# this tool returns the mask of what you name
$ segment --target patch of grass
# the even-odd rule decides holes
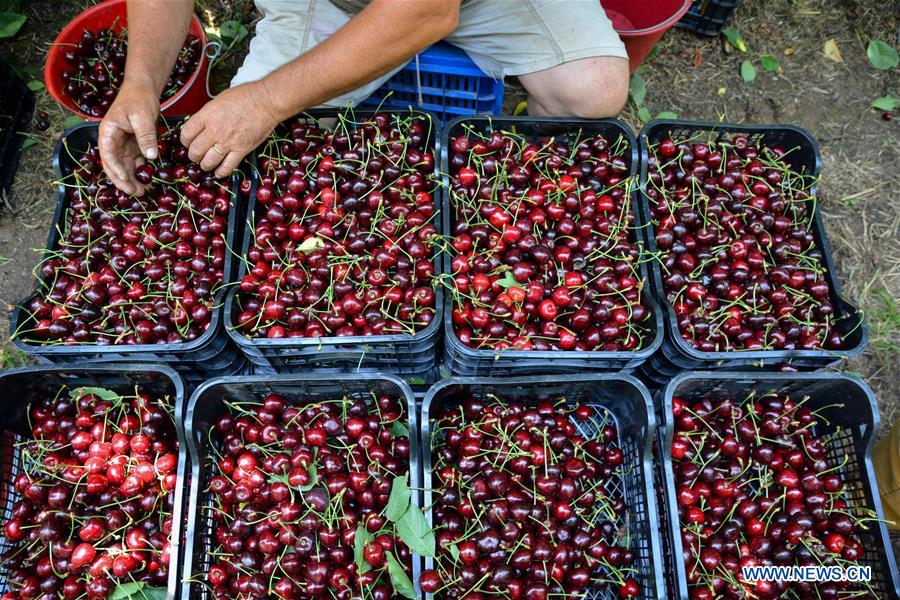
[[[29,365],[33,362],[28,356],[13,346],[8,342],[4,342],[0,347],[0,369],[7,369]]]
[[[889,360],[892,354],[900,353],[900,306],[886,289],[880,287],[870,290],[871,306],[869,313],[870,321],[869,325],[873,345],[880,358],[885,361]]]

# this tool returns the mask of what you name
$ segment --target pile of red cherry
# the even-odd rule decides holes
[[[848,597],[878,597],[866,583],[833,582],[821,583],[750,581],[742,578],[742,568],[758,566],[847,566],[856,564],[866,553],[858,534],[875,515],[864,507],[847,505],[847,489],[836,467],[827,461],[833,442],[831,435],[815,435],[816,428],[824,424],[819,415],[804,404],[782,396],[766,395],[736,403],[728,399],[704,398],[690,404],[677,397],[672,402],[675,432],[671,448],[683,551],[690,597],[696,600],[762,598],[834,599]]]
[[[147,188],[142,197],[122,193],[105,177],[96,146],[79,155],[75,169],[64,180],[68,197],[67,221],[56,249],[38,268],[43,280],[38,293],[23,307],[30,315],[15,334],[33,343],[74,345],[149,344],[174,343],[193,340],[206,331],[216,306],[216,295],[223,282],[226,253],[226,229],[231,200],[228,182],[216,179],[187,158],[187,150],[180,142],[178,127],[162,133],[159,143],[160,159],[137,167],[135,176]]]
[[[124,77],[127,47],[127,34],[125,30],[102,29],[96,32],[85,30],[80,41],[72,48],[65,51],[63,55],[69,67],[61,73],[65,94],[72,99],[82,112],[92,117],[103,117],[115,99]],[[188,34],[160,98],[161,103],[173,96],[186,85],[201,61],[203,48],[199,37]]]
[[[424,116],[379,114],[364,118],[340,117],[337,124],[327,129],[300,117],[284,124],[265,145],[260,158],[253,241],[247,254],[248,272],[240,282],[236,326],[248,336],[274,338],[415,334],[433,321],[435,313],[435,284],[434,157],[428,145],[430,121]]]
[[[629,169],[623,156],[628,147],[623,138],[613,143],[601,136],[530,141],[520,134],[496,131],[484,135],[472,131],[449,139],[449,161],[452,219],[453,324],[459,341],[476,349],[625,351],[639,348],[649,312],[641,303],[642,279],[638,268],[640,251],[633,241]]]
[[[101,388],[62,388],[58,394],[48,395],[30,406],[31,435],[17,448],[23,457],[22,472],[14,478],[15,501],[1,530],[9,545],[0,562],[9,590],[1,600],[24,600],[49,597],[105,599],[114,594],[120,584],[148,592],[166,589],[170,563],[174,492],[177,482],[178,445],[170,400],[139,391],[133,396],[123,396]]]
[[[613,483],[626,468],[615,425],[589,406],[542,403],[532,408],[519,403],[486,403],[472,397],[457,405],[443,409],[435,420],[432,459],[435,484],[433,512],[438,554],[435,568],[420,574],[421,589],[442,598],[481,600],[500,595],[513,599],[541,600],[554,597],[577,597],[587,592],[609,589],[623,598],[639,597],[642,588],[635,578],[635,553],[628,546],[628,507]],[[587,440],[579,431],[596,431],[596,435]]]
[[[650,148],[646,194],[650,205],[656,245],[659,251],[665,292],[677,316],[679,331],[686,342],[701,351],[840,349],[843,345],[821,255],[809,227],[815,198],[809,194],[812,178],[792,170],[785,158],[786,149],[753,145],[745,136],[735,136],[732,140],[717,142],[690,140],[678,142],[668,138]]]
[[[230,411],[218,418],[210,435],[212,477],[208,484],[207,509],[214,520],[214,561],[205,577],[216,598],[260,599],[274,597],[288,599],[331,597],[342,599],[361,597],[383,600],[400,596],[415,597],[409,575],[412,557],[401,521],[428,527],[420,509],[412,502],[408,479],[410,447],[404,405],[396,398],[385,395],[302,404],[271,394],[257,402],[229,404]]]

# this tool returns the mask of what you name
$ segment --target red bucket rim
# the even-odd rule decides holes
[[[685,13],[689,10],[694,0],[684,0],[682,7],[665,20],[655,25],[641,29],[623,30],[616,29],[616,33],[623,37],[636,37],[652,33],[656,33],[668,29],[683,17]]]
[[[75,17],[61,30],[52,43],[44,64],[44,81],[50,95],[61,105],[69,111],[87,121],[100,121],[103,117],[96,117],[85,114],[75,105],[74,101],[65,94],[59,83],[59,77],[55,77],[50,73],[51,55],[61,52],[61,48],[72,44],[60,41],[76,30],[83,31],[85,28],[82,22],[96,13],[118,5],[124,5],[127,0],[105,0],[88,8]],[[194,12],[187,34],[193,33],[198,36],[201,42],[201,56],[196,68],[186,83],[175,94],[160,105],[160,112],[168,108],[183,97],[196,82],[206,62],[206,50],[208,39],[202,24]]]

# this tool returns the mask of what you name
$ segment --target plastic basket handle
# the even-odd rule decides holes
[[[223,45],[219,40],[209,40],[204,49],[204,55],[208,60],[205,84],[206,92],[209,98],[214,98],[218,95],[211,92],[210,85],[212,69],[216,61],[222,53]]]

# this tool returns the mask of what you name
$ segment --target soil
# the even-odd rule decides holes
[[[652,115],[669,110],[681,118],[749,123],[792,123],[808,129],[819,142],[823,165],[819,192],[822,212],[844,294],[864,309],[872,333],[867,351],[845,369],[861,375],[878,393],[883,422],[890,423],[900,417],[900,383],[894,375],[900,367],[900,245],[897,241],[900,216],[895,196],[900,183],[900,117],[889,122],[869,106],[873,99],[890,94],[900,97],[900,69],[880,72],[867,63],[866,46],[873,37],[900,48],[900,2],[875,3],[864,0],[753,0],[739,5],[729,22],[746,40],[747,52],[736,51],[720,37],[707,38],[677,28],[667,33],[640,72],[648,88],[644,103]],[[33,287],[32,269],[40,258],[57,197],[51,165],[52,150],[68,115],[42,90],[37,95],[37,108],[48,113],[51,126],[46,132],[29,131],[35,142],[23,155],[6,212],[0,218],[0,301],[10,304],[22,299]],[[31,0],[22,7],[29,19],[14,39],[0,44],[0,52],[39,79],[46,51],[60,28],[90,2],[60,2],[53,0]],[[249,1],[200,1],[197,13],[214,26],[232,17],[245,23],[251,31],[256,15]],[[235,48],[217,72],[217,81],[226,82],[240,60],[242,48]],[[508,82],[506,107],[511,110],[525,96],[515,81]],[[751,83],[741,80],[740,62],[750,59],[756,64],[757,76]],[[22,360],[6,343],[0,349],[0,366],[16,364]],[[633,103],[621,115],[636,131],[642,124]],[[762,69],[760,59],[767,54],[781,63],[776,73]],[[842,59],[840,63],[825,55],[825,44],[833,39]],[[0,316],[0,330],[7,327],[5,316]]]

